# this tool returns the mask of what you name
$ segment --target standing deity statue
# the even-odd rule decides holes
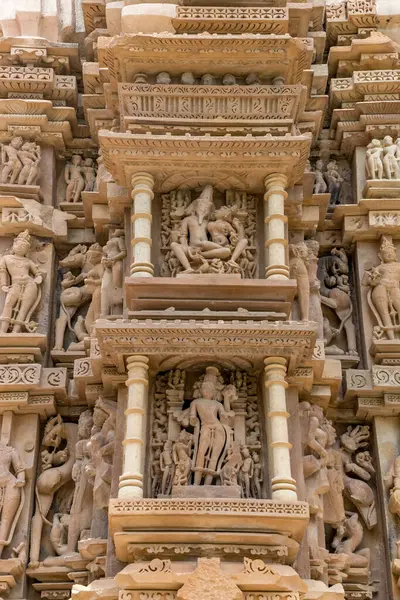
[[[311,405],[307,402],[302,402],[300,406],[301,424],[301,435],[303,451],[303,470],[307,493],[306,498],[310,507],[310,520],[307,531],[307,536],[311,559],[316,560],[321,559],[320,541],[324,518],[324,509],[323,496],[329,492],[329,486],[326,465],[328,434],[324,426],[325,420],[322,409],[317,405]]]
[[[307,261],[309,252],[305,242],[300,242],[296,244],[290,244],[289,251],[290,259],[289,257],[290,277],[297,280],[297,297],[299,308],[300,320],[305,321],[309,320],[310,287],[310,284]]]
[[[318,339],[323,339],[323,317],[321,301],[320,284],[318,277],[318,268],[319,242],[316,240],[306,240],[305,242],[308,252],[308,256],[306,261],[308,273],[310,290],[309,311],[308,320],[316,322],[318,325],[317,335]]]
[[[23,489],[25,485],[25,472],[26,468],[17,450],[1,441],[0,444],[0,558],[5,546],[9,545],[12,539],[18,519],[24,503],[25,498]]]
[[[122,298],[123,276],[123,261],[126,257],[125,236],[124,230],[117,229],[110,237],[103,249],[104,255],[102,259],[102,264],[104,267],[104,272],[101,285],[101,315],[106,316],[113,314],[122,314]]]
[[[331,194],[330,203],[331,205],[335,205],[338,203],[341,186],[343,182],[343,178],[339,172],[336,161],[332,160],[327,164],[325,176],[326,180],[328,184],[328,190]]]
[[[315,164],[315,169],[314,171],[315,175],[315,179],[313,191],[314,194],[322,194],[327,192],[328,187],[323,174],[324,165],[322,161],[318,160]]]
[[[395,339],[395,333],[400,330],[400,263],[397,258],[396,249],[392,241],[390,236],[382,236],[381,240],[379,256],[381,264],[365,272],[362,280],[362,284],[370,288],[367,297],[369,305],[378,323],[379,329],[386,333],[388,339]]]
[[[93,507],[93,489],[89,482],[89,477],[87,471],[87,467],[90,462],[90,450],[88,446],[93,425],[93,416],[92,411],[88,410],[81,413],[78,422],[78,439],[75,449],[75,462],[73,466],[72,475],[75,485],[68,526],[68,551],[72,552],[76,551],[78,542],[82,531],[90,529]]]
[[[366,155],[366,175],[368,179],[378,180],[383,179],[383,172],[384,172],[382,159],[383,153],[383,149],[381,141],[377,139],[373,139],[367,146]]]
[[[193,443],[191,434],[184,430],[182,430],[173,445],[172,452],[175,467],[174,470],[174,474],[173,485],[178,486],[184,486],[188,485],[189,477],[191,473],[191,456]]]
[[[116,403],[112,401],[99,397],[96,402],[93,413],[93,426],[90,439],[87,444],[87,448],[90,459],[85,468],[86,474],[91,478],[91,482],[93,486],[93,504],[95,509],[107,509],[110,496],[115,434],[116,418]]]
[[[174,461],[172,453],[173,449],[173,444],[172,440],[166,440],[162,451],[160,455],[160,468],[162,473],[161,488],[161,495],[169,495],[171,492],[172,486],[174,479],[174,474],[175,468]]]
[[[82,170],[84,177],[85,183],[84,192],[92,192],[95,190],[96,184],[97,175],[95,166],[92,158],[86,158],[83,165]]]
[[[252,498],[251,485],[253,480],[254,474],[254,464],[252,456],[250,451],[246,446],[242,446],[241,451],[242,458],[242,462],[239,473],[239,480],[242,487],[242,496],[245,498]]]
[[[387,475],[385,477],[385,482],[388,488],[390,493],[388,506],[391,513],[396,515],[400,518],[400,456],[397,456],[394,460]]]
[[[75,203],[80,201],[81,197],[81,194],[85,187],[85,180],[83,174],[84,172],[82,164],[82,159],[80,155],[73,155],[70,162],[66,164],[64,173],[65,179],[67,185],[66,190],[66,202],[71,202]]]
[[[0,331],[5,334],[11,329],[12,333],[19,333],[24,329],[30,331],[36,330],[36,324],[30,321],[32,315],[40,302],[41,296],[41,286],[46,274],[40,270],[37,264],[27,256],[31,248],[31,237],[27,230],[18,235],[14,241],[10,253],[0,258],[0,283],[2,291],[6,294],[3,308],[0,318]]]
[[[383,167],[385,178],[390,179],[400,179],[400,171],[398,162],[397,157],[398,147],[393,141],[392,136],[385,136],[383,140]]]
[[[228,450],[232,443],[233,432],[228,422],[235,414],[231,409],[231,402],[235,400],[237,392],[235,386],[231,385],[220,387],[218,379],[220,374],[216,367],[207,367],[205,376],[194,393],[194,398],[191,402],[189,408],[179,413],[175,413],[177,420],[185,427],[191,425],[194,429],[194,448],[192,466],[194,473],[194,485],[211,485],[213,481],[219,474]]]

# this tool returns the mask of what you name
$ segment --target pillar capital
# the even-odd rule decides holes
[[[267,380],[266,385],[268,386],[274,382],[278,382],[284,386],[284,387],[288,387],[288,384],[285,379],[287,371],[287,359],[280,357],[269,357],[264,359],[265,368],[264,368]]]
[[[131,182],[133,187],[132,196],[139,192],[138,187],[145,187],[146,191],[150,190],[152,191],[154,187],[155,182],[154,178],[151,174],[144,172],[139,172],[132,175]]]
[[[265,177],[264,181],[264,185],[267,191],[271,190],[269,189],[284,190],[288,185],[288,179],[286,175],[282,173],[274,173]]]
[[[145,368],[148,369],[149,358],[147,356],[143,355],[135,355],[137,354],[127,357],[126,361],[127,365],[127,369],[128,371],[133,368],[137,366],[140,366]]]

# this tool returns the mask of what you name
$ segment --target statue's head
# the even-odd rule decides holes
[[[192,72],[184,72],[181,76],[181,83],[187,85],[194,85],[195,83],[195,78]]]
[[[225,205],[222,205],[222,206],[214,211],[214,215],[217,220],[223,220],[231,222],[230,221],[232,220],[233,212],[232,208]]]
[[[195,213],[198,218],[200,225],[205,218],[209,218],[214,210],[213,197],[213,187],[208,184],[203,189],[199,197],[195,201],[192,205]]]
[[[73,155],[71,159],[71,163],[76,166],[77,166],[81,163],[82,159],[80,155]]]
[[[289,249],[291,254],[296,257],[304,259],[308,257],[308,249],[305,243],[304,242],[300,242],[296,244],[290,244]]]
[[[23,142],[23,138],[21,136],[17,136],[11,140],[10,145],[14,148],[18,149],[22,147]]]
[[[316,240],[306,240],[305,243],[306,246],[309,251],[316,257],[318,257],[319,249],[319,242]]]
[[[87,257],[90,263],[94,265],[98,264],[100,263],[103,256],[103,248],[97,243],[95,243],[91,245],[87,251]]]
[[[323,161],[321,160],[317,160],[319,161],[316,161],[315,165],[318,170],[322,171],[323,169]]]
[[[391,237],[387,236],[382,236],[380,248],[379,257],[384,263],[397,261],[396,248],[392,242]]]
[[[393,144],[393,138],[391,136],[387,135],[388,136],[385,136],[383,140],[385,145],[388,146]]]
[[[243,458],[248,458],[250,456],[250,452],[247,446],[242,446],[241,451]]]
[[[30,248],[31,237],[27,229],[26,231],[20,233],[15,239],[13,243],[12,249],[12,253],[18,256],[25,256],[29,252]]]
[[[91,411],[87,410],[82,413],[81,414],[78,421],[78,435],[80,439],[89,439],[93,425],[93,416]]]
[[[206,73],[201,78],[201,83],[204,85],[214,85],[215,83],[215,78],[212,74]]]
[[[216,367],[211,366],[206,368],[206,373],[200,387],[200,393],[201,397],[212,400],[213,399],[217,399],[217,385],[218,381],[219,371]]]
[[[92,167],[94,163],[93,159],[89,157],[84,160],[84,165],[88,167]]]
[[[227,74],[225,74],[222,80],[223,85],[234,85],[236,84],[236,80],[235,76],[229,73]]]
[[[161,72],[157,75],[156,79],[156,83],[161,84],[170,84],[171,82],[171,78],[168,72]]]
[[[47,422],[45,427],[44,434],[42,442],[44,446],[48,446],[57,448],[61,442],[63,429],[63,422],[61,416],[58,414]]]

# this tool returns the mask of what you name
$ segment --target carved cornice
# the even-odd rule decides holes
[[[378,25],[378,21],[375,0],[343,0],[326,3],[326,24],[328,45],[332,45],[336,43],[339,36],[356,36],[364,28],[373,28]]]
[[[67,75],[74,71],[80,71],[79,48],[78,43],[62,43],[49,41],[43,37],[30,38],[25,37],[4,37],[0,38],[0,65],[4,66],[17,65],[34,67],[49,67],[57,74]]]
[[[256,7],[214,6],[210,7],[204,6],[177,6],[177,16],[172,20],[176,33],[198,33],[206,31],[210,33],[251,33],[276,34],[284,34],[289,32],[289,7]]]
[[[215,528],[220,530],[232,529],[240,539],[240,532],[256,531],[261,534],[262,532],[281,531],[290,532],[295,540],[299,541],[309,518],[309,508],[307,502],[279,502],[271,500],[231,499],[185,499],[170,498],[166,499],[111,499],[109,508],[110,529],[112,533],[129,529],[134,531],[158,529],[178,529],[182,531],[195,528],[200,536],[202,530]]]
[[[99,139],[106,169],[113,175],[119,185],[129,187],[133,173],[148,172],[156,179],[155,190],[166,192],[182,185],[197,185],[200,181],[214,182],[221,187],[227,189],[232,188],[244,191],[260,193],[264,191],[264,179],[268,174],[281,173],[287,175],[290,186],[302,179],[311,142],[310,134],[295,136],[287,135],[283,138],[268,136],[263,137],[205,136],[170,136],[138,134],[134,135],[109,132],[104,130],[99,132]]]
[[[196,322],[153,320],[143,321],[130,321],[115,323],[105,320],[96,321],[95,332],[99,345],[101,355],[105,361],[116,366],[121,373],[125,372],[125,358],[135,354],[141,354],[149,357],[152,368],[158,369],[162,363],[166,369],[166,363],[177,358],[201,362],[220,359],[258,368],[262,366],[264,358],[268,356],[283,356],[289,360],[289,372],[299,364],[312,357],[316,337],[315,324],[311,323],[285,322],[276,323],[262,322],[245,323],[239,322]]]
[[[224,118],[224,126],[234,123],[253,121],[257,123],[285,123],[289,126],[297,120],[300,112],[304,109],[307,90],[305,86],[272,86],[262,85],[244,86],[240,85],[230,86],[159,85],[122,83],[117,86],[121,109],[121,115],[124,119],[126,129],[130,122],[138,122],[149,119],[153,122],[158,121],[178,120],[205,122]]]
[[[260,36],[252,34],[217,36],[205,33],[200,35],[192,34],[171,35],[163,34],[114,36],[114,38],[98,38],[98,51],[100,68],[108,70],[110,80],[131,82],[135,73],[148,72],[152,73],[163,70],[178,74],[188,70],[200,76],[207,72],[241,74],[246,76],[252,72],[272,78],[279,76],[284,77],[286,84],[295,84],[301,82],[304,70],[310,68],[312,59],[313,39],[293,38],[287,35],[279,36]]]

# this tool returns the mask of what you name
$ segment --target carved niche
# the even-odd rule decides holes
[[[158,375],[155,382],[151,422],[150,490],[153,497],[238,497],[263,498],[264,463],[262,450],[258,401],[256,390],[256,376],[242,371],[221,372],[218,368],[211,366],[202,371],[187,371],[176,369]]]
[[[366,151],[366,158],[365,163],[367,180],[380,180],[384,179],[393,180],[400,180],[400,138],[396,138],[395,142],[389,134],[381,140],[374,138],[368,145]]]
[[[328,581],[330,585],[342,582],[350,591],[356,583],[363,593],[370,594],[370,551],[368,547],[371,537],[368,532],[368,540],[364,541],[365,532],[374,529],[377,519],[375,491],[372,484],[375,473],[369,449],[370,430],[368,426],[348,426],[339,436],[332,422],[326,418],[321,407],[303,401],[300,405],[301,436],[303,452],[303,468],[306,487],[306,498],[310,507],[310,519],[307,529],[307,539],[310,557],[311,572],[313,579]]]
[[[326,354],[335,355],[352,355],[357,357],[356,331],[354,323],[354,309],[351,297],[349,260],[345,248],[335,248],[331,250],[330,255],[321,257],[318,264],[318,278],[320,282],[320,295],[323,308],[323,330]]]
[[[34,141],[24,141],[22,137],[18,136],[12,139],[8,144],[1,144],[0,155],[0,185],[29,186],[35,186],[39,172],[41,153],[40,146]]]
[[[396,248],[392,241],[392,237],[388,235],[382,235],[380,243],[380,248],[378,256],[380,260],[380,264],[365,271],[362,280],[362,284],[368,288],[367,295],[368,304],[375,319],[377,324],[373,329],[373,335],[374,339],[388,339],[393,340],[399,338],[400,328],[400,263],[397,257]]]
[[[169,277],[174,277],[181,273],[214,274],[236,274],[243,278],[257,278],[257,243],[256,239],[257,227],[256,214],[257,198],[244,192],[227,191],[224,199],[208,184],[199,194],[195,195],[188,189],[181,189],[162,195],[161,220],[161,250],[162,254],[161,275]]]
[[[330,193],[330,197],[329,206],[333,207],[339,204],[349,204],[353,203],[352,194],[352,177],[350,168],[347,160],[343,159],[338,160],[332,159],[325,161],[320,159],[315,162],[313,169],[315,176],[313,194],[321,194]]]
[[[37,247],[33,247],[33,239],[27,230],[18,235],[14,240],[11,248],[0,257],[0,333],[23,333],[36,331],[38,324],[32,318],[40,305],[42,292],[42,285],[47,273],[38,263]]]

